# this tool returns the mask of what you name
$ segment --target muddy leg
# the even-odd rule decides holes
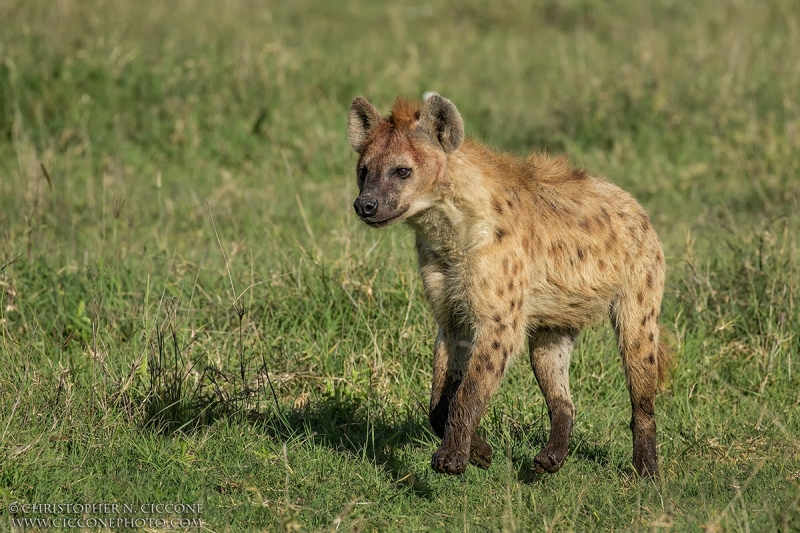
[[[568,452],[569,439],[574,419],[575,412],[569,389],[569,365],[571,352],[578,332],[572,329],[544,329],[535,332],[529,339],[531,364],[547,405],[551,426],[549,441],[543,450],[538,453],[534,460],[537,471],[553,473],[562,467]]]
[[[434,431],[440,438],[444,437],[448,415],[453,398],[461,383],[467,367],[472,340],[468,332],[454,333],[441,328],[434,347],[434,366],[431,401],[429,413],[429,420]],[[472,434],[469,457],[470,463],[481,468],[488,468],[492,461],[492,447],[476,433]]]
[[[501,320],[494,326],[478,333],[466,373],[451,400],[445,425],[442,444],[432,457],[432,468],[438,472],[452,474],[462,474],[466,468],[468,461],[487,458],[484,450],[490,449],[485,442],[474,437],[475,432],[487,402],[496,389],[504,373],[512,355],[517,352],[524,339],[524,335],[518,335],[520,328],[512,329],[514,336],[499,334],[509,328]],[[474,453],[470,448],[475,444],[481,448]],[[521,322],[517,320],[513,322],[517,325]]]
[[[660,298],[644,299],[644,303],[640,303],[640,299],[626,298],[622,297],[616,307],[616,312],[612,313],[612,321],[617,332],[619,348],[624,368],[632,406],[631,428],[633,440],[633,463],[638,474],[643,477],[658,477],[656,438],[656,424],[654,414],[654,404],[658,383],[658,345],[659,341],[658,310]]]

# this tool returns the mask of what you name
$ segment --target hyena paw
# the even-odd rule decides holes
[[[471,442],[469,463],[483,469],[488,469],[492,462],[492,456],[493,452],[491,446],[478,436],[474,435]]]
[[[657,453],[656,448],[655,433],[654,429],[649,432],[641,432],[634,430],[634,439],[633,460],[634,466],[639,476],[643,478],[658,478]]]
[[[567,455],[566,450],[562,451],[553,449],[548,446],[537,454],[534,459],[535,467],[536,471],[540,473],[556,473],[563,465]]]
[[[432,468],[437,472],[454,475],[464,473],[469,462],[470,454],[462,450],[450,450],[440,446],[438,450],[433,454],[431,464]]]

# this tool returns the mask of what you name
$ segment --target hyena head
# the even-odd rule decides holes
[[[463,140],[463,122],[456,108],[449,100],[435,94],[422,103],[399,97],[394,103],[391,114],[385,118],[364,98],[356,98],[351,105],[348,121],[348,134],[351,145],[360,156],[357,167],[357,180],[359,195],[354,203],[355,211],[362,220],[372,227],[381,227],[407,219],[431,206],[437,200],[439,187],[444,184],[447,154],[457,150]]]

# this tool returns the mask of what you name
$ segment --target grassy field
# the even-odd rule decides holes
[[[7,0],[0,2],[0,446],[0,532],[15,529],[13,519],[103,516],[10,512],[18,503],[201,503],[203,525],[212,531],[282,530],[287,531],[799,531],[800,519],[800,11],[795,0],[713,2],[568,0],[395,2],[139,0]],[[666,247],[668,277],[662,317],[679,359],[671,384],[657,400],[661,478],[652,484],[633,478],[627,393],[611,330],[603,322],[583,332],[572,360],[571,381],[578,416],[566,466],[552,477],[533,473],[533,459],[550,430],[545,406],[525,356],[513,366],[482,420],[481,430],[496,451],[489,471],[470,468],[461,478],[435,475],[429,460],[438,443],[426,420],[435,325],[425,306],[415,268],[412,232],[402,226],[370,231],[353,213],[356,159],[345,136],[346,115],[353,96],[364,95],[385,112],[397,94],[416,96],[435,89],[459,106],[468,134],[516,154],[546,148],[631,191],[646,207]]]

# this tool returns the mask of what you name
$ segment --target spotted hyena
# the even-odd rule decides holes
[[[534,458],[539,471],[555,472],[564,464],[575,413],[570,394],[568,374],[570,355],[580,329],[602,315],[609,315],[616,332],[632,405],[633,463],[640,476],[658,475],[654,397],[669,364],[658,325],[665,270],[662,245],[646,213],[633,197],[613,184],[570,166],[566,159],[534,153],[525,159],[498,152],[464,136],[462,119],[451,101],[434,94],[423,103],[399,97],[385,119],[364,97],[353,100],[348,121],[349,142],[358,154],[356,214],[371,228],[403,221],[415,231],[419,267],[427,300],[439,327],[434,349],[430,423],[442,442],[432,458],[432,468],[441,473],[462,474],[469,463],[488,468],[493,449],[475,432],[481,416],[514,355],[522,351],[527,340],[533,370],[547,404],[551,426],[549,442]]]

